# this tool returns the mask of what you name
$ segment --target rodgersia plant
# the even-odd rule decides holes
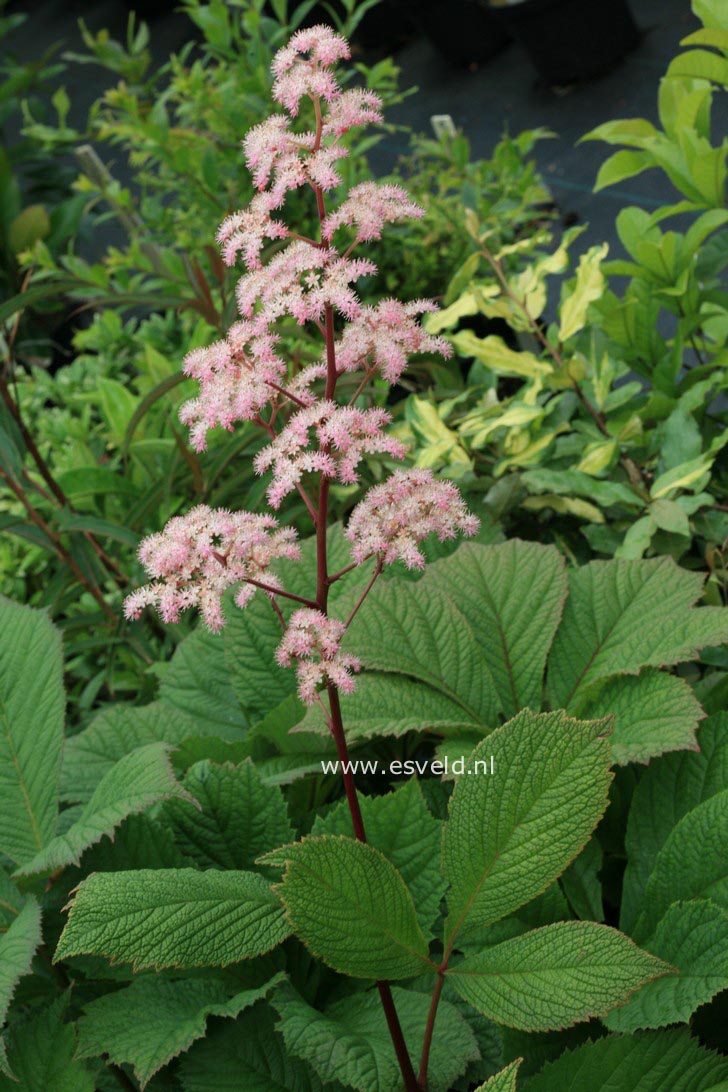
[[[243,610],[256,590],[268,596],[284,630],[276,656],[280,666],[295,666],[301,700],[321,705],[342,762],[349,759],[338,693],[352,693],[360,661],[340,649],[343,636],[385,565],[400,559],[411,569],[425,565],[418,543],[433,533],[442,541],[461,533],[472,537],[479,525],[452,484],[438,481],[427,470],[398,471],[370,490],[354,509],[346,532],[353,562],[338,572],[329,571],[327,544],[329,493],[332,483],[356,484],[360,462],[367,456],[404,457],[406,448],[387,431],[391,416],[381,408],[360,408],[357,404],[375,375],[395,384],[413,352],[450,353],[446,342],[424,331],[419,316],[435,308],[429,301],[382,300],[374,307],[361,305],[354,286],[360,277],[377,272],[375,264],[357,252],[361,244],[380,238],[384,225],[424,214],[400,186],[367,182],[354,186],[335,209],[327,207],[329,192],[342,185],[336,163],[348,153],[340,138],[353,127],[380,120],[380,100],[370,91],[340,88],[333,67],[350,56],[347,42],[325,25],[299,31],[273,60],[273,97],[284,109],[250,131],[243,142],[246,159],[258,192],[247,208],[228,217],[217,232],[224,262],[232,267],[241,256],[247,270],[237,285],[240,318],[222,341],[188,354],[184,371],[200,381],[199,395],[180,410],[197,451],[205,450],[208,430],[253,420],[270,439],[254,460],[258,473],[272,472],[266,498],[276,511],[293,490],[301,495],[313,523],[318,548],[309,598],[295,595],[283,588],[271,567],[277,559],[298,557],[293,532],[270,516],[197,507],[142,543],[138,555],[153,581],[126,598],[126,617],[138,618],[145,606],[154,605],[166,622],[176,622],[184,609],[197,606],[207,627],[216,632],[224,625],[222,594],[237,584],[234,603]],[[277,324],[285,315],[317,327],[323,340],[322,360],[293,374],[278,349]],[[351,613],[342,620],[329,615],[330,585],[371,561],[371,575]],[[318,239],[300,235],[284,220],[287,194],[308,186],[321,227]],[[417,1085],[388,982],[377,983],[406,1088]],[[347,769],[343,776],[356,839],[367,840],[353,777]],[[304,130],[295,123],[308,105],[314,127]],[[283,248],[263,262],[266,240],[281,242]],[[278,599],[302,604],[287,620]]]
[[[688,672],[671,670],[728,639],[728,609],[700,606],[703,579],[668,560],[615,560],[568,568],[557,548],[531,542],[465,543],[421,572],[380,577],[386,565],[424,569],[427,537],[472,533],[477,525],[452,483],[402,466],[377,479],[341,529],[326,527],[332,484],[356,482],[363,463],[400,457],[382,410],[365,405],[368,383],[397,380],[411,353],[441,348],[418,324],[429,304],[385,300],[364,308],[355,294],[356,277],[372,267],[358,250],[390,217],[416,213],[401,190],[356,187],[335,210],[330,204],[341,129],[379,113],[370,94],[338,91],[332,66],[347,46],[329,30],[318,28],[297,36],[277,61],[276,93],[287,110],[247,138],[247,153],[260,188],[250,209],[228,219],[219,236],[227,260],[247,262],[240,290],[241,317],[221,343],[191,353],[185,366],[201,387],[182,412],[199,447],[213,429],[256,420],[267,435],[256,462],[276,514],[308,506],[315,533],[303,542],[272,512],[228,512],[197,504],[144,542],[139,554],[151,581],[127,598],[130,617],[152,606],[169,622],[194,607],[203,620],[162,668],[155,702],[104,705],[89,722],[65,721],[61,635],[44,613],[0,598],[0,1090],[144,1088],[207,1092],[253,1087],[318,1092],[323,1088],[376,1092],[511,1092],[524,1087],[542,1092],[709,1092],[728,1081],[728,1063],[701,1045],[699,1028],[719,1024],[719,992],[728,986],[728,922],[724,848],[728,833],[728,722],[723,714],[705,720]],[[295,372],[275,336],[292,317],[322,334],[322,356]],[[309,192],[321,218],[317,239],[295,234],[285,217],[289,186]],[[347,749],[387,758],[355,785]],[[455,785],[443,783],[432,759],[451,761]]]

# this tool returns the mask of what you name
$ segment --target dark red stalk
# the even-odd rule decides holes
[[[350,759],[345,736],[337,687],[330,683],[327,687],[330,707],[330,725],[342,771],[345,792],[356,840],[366,843],[366,834],[350,763]],[[316,521],[316,541],[317,575],[316,605],[322,613],[327,614],[330,581],[328,571],[327,542],[327,522],[330,480],[321,474]],[[406,1092],[420,1092],[418,1083],[405,1041],[389,982],[379,981],[377,986],[397,1059],[402,1075]],[[325,394],[326,400],[333,400],[338,377],[336,367],[334,317],[332,306],[328,303],[325,307],[324,335],[325,339],[327,371]],[[315,150],[320,146],[322,131],[321,103],[315,98],[316,127]],[[323,193],[320,187],[314,186],[319,220],[322,224],[326,214]],[[356,609],[363,601],[363,595]]]

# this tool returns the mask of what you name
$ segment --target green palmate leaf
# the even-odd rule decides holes
[[[0,935],[0,1030],[4,1024],[11,1000],[19,979],[30,972],[32,959],[41,940],[41,915],[40,908],[33,898],[28,898],[20,911],[10,925],[5,933]],[[0,1037],[0,1073],[10,1074],[4,1041]]]
[[[669,750],[696,749],[695,735],[698,724],[705,715],[689,684],[681,678],[648,668],[638,676],[616,677],[609,680],[584,704],[582,712],[591,717],[614,715],[614,725],[611,739],[613,761],[619,765],[633,761],[646,762],[651,758]]]
[[[702,591],[703,577],[680,568],[669,557],[643,561],[595,561],[570,573],[570,594],[549,660],[548,691],[552,706],[581,712],[589,687],[614,675],[635,674],[643,667],[671,665],[694,657],[701,647],[728,640],[728,612],[720,608],[691,609]]]
[[[392,580],[375,587],[369,597],[367,609],[359,612],[347,635],[347,650],[358,656],[365,667],[382,672],[403,674],[424,683],[443,694],[462,710],[461,717],[471,723],[496,724],[498,707],[489,665],[470,624],[448,596],[432,583],[424,593],[420,583]]]
[[[614,1036],[587,1043],[563,1054],[558,1060],[546,1065],[543,1070],[528,1082],[528,1092],[611,1092],[617,1089],[626,1092],[710,1092],[722,1082],[728,1080],[728,1060],[704,1048],[685,1030],[640,1033],[632,1036]]]
[[[728,713],[721,713],[710,718],[701,725],[698,735],[699,752],[670,754],[651,764],[640,780],[634,794],[627,824],[626,845],[628,860],[623,886],[621,927],[631,934],[641,907],[644,890],[659,852],[679,820],[701,802],[728,787]]]
[[[222,966],[268,952],[290,934],[278,899],[260,874],[245,872],[200,872],[190,869],[166,869],[93,874],[80,884],[73,900],[67,922],[56,951],[55,960],[82,954],[102,955],[116,962],[131,962],[135,968]]]
[[[608,721],[578,722],[561,713],[536,714],[526,710],[485,739],[470,756],[470,769],[477,771],[474,762],[493,759],[494,775],[472,772],[461,777],[450,800],[449,819],[443,831],[442,863],[445,877],[449,881],[447,939],[452,944],[459,934],[482,928],[513,912],[547,888],[581,851],[604,811],[611,777],[609,769]]]
[[[63,734],[64,701],[60,636],[45,613],[15,604],[0,596],[0,852],[19,864],[29,860],[53,838],[58,808],[58,784]]]
[[[179,1066],[184,1092],[261,1092],[324,1092],[323,1082],[306,1063],[291,1054],[282,1037],[274,1027],[272,1010],[259,1005],[253,1010],[244,1014],[234,1023],[226,1022],[211,1032],[203,1042],[195,1044]],[[326,1084],[325,1092],[341,1092],[343,1086]]]
[[[591,922],[573,921],[546,926],[468,956],[448,972],[451,981],[462,997],[494,1022],[527,1031],[559,1030],[595,1016],[604,1015],[649,981],[672,970],[668,964],[640,949],[628,938],[614,929]]]
[[[322,836],[304,840],[268,854],[262,862],[285,867],[284,879],[277,889],[284,904],[294,933],[304,942],[311,952],[342,973],[355,977],[387,980],[412,977],[432,967],[428,958],[428,945],[417,918],[412,897],[401,875],[383,854],[371,846],[344,837]]]
[[[401,1074],[378,993],[374,990],[356,994],[330,1006],[322,1014],[289,989],[276,995],[272,1002],[280,1015],[279,1029],[291,1054],[306,1061],[325,1083],[337,1081],[360,1092],[399,1092],[402,1086]],[[464,1019],[453,1005],[443,1000],[438,1009],[436,1034],[433,1040],[428,1076],[428,1092],[449,1092],[453,1082],[479,1054],[474,1034]],[[430,1002],[428,995],[395,988],[392,992],[405,1040],[412,1056],[418,1057],[422,1046]]]
[[[376,797],[360,796],[360,805],[368,842],[387,857],[399,872],[410,890],[422,928],[427,934],[437,916],[444,888],[438,865],[438,853],[441,835],[441,822],[434,818],[427,807],[417,780],[412,778],[391,793]],[[343,801],[325,816],[317,818],[312,830],[313,835],[336,835],[355,836],[347,803]]]
[[[106,835],[110,835],[121,822],[131,815],[145,811],[161,801],[177,797],[195,804],[194,799],[176,780],[168,755],[169,747],[163,743],[153,743],[139,748],[122,758],[102,779],[97,788],[77,819],[66,832],[57,836],[27,864],[17,871],[20,876],[52,871],[72,863],[78,864],[83,852]]]
[[[204,760],[190,768],[183,784],[199,807],[180,801],[172,801],[167,808],[178,846],[202,868],[249,869],[263,852],[293,839],[293,829],[288,818],[285,801],[279,787],[264,785],[252,762],[248,760],[240,765],[214,765]]]
[[[634,938],[641,942],[650,937],[671,904],[682,900],[708,898],[728,911],[728,872],[726,868],[726,846],[728,842],[728,790],[724,790],[704,801],[682,818],[671,832],[656,857],[653,870],[645,887],[643,902],[633,930]]]
[[[162,677],[159,696],[163,702],[196,722],[198,729],[194,734],[198,736],[213,733],[224,739],[233,740],[242,739],[251,719],[242,708],[233,688],[230,672],[227,667],[223,653],[223,637],[212,634],[203,626],[198,626],[177,648]]]
[[[433,586],[447,593],[468,621],[487,662],[497,696],[499,711],[510,717],[524,707],[540,708],[544,670],[548,653],[560,619],[567,592],[566,570],[561,555],[552,547],[513,540],[500,545],[486,547],[466,544],[455,555],[432,566],[419,586],[419,594],[424,595]]]
[[[517,1092],[517,1076],[522,1060],[518,1058],[481,1085],[474,1092]]]
[[[65,741],[61,774],[61,796],[66,801],[87,802],[102,779],[120,759],[143,745],[155,742],[178,743],[184,739],[202,734],[206,728],[159,702],[142,707],[118,705],[101,711],[92,721],[88,728]]]
[[[194,1041],[205,1035],[208,1020],[210,1016],[233,1018],[268,995],[284,978],[282,973],[260,988],[246,989],[231,996],[230,986],[217,979],[172,980],[163,976],[146,976],[115,992],[102,997],[85,1006],[83,1015],[78,1023],[79,1044],[77,1057],[88,1058],[106,1055],[113,1064],[131,1064],[143,1089],[154,1074],[176,1056],[187,1051]]]
[[[680,975],[661,978],[649,983],[631,998],[627,1004],[611,1013],[605,1021],[611,1030],[628,1032],[643,1028],[654,1028],[687,1021],[699,1006],[706,1003],[721,990],[728,988],[728,913],[706,899],[691,902],[675,903],[668,910],[645,947],[677,968]]]
[[[96,1085],[93,1073],[86,1063],[76,1058],[77,1037],[74,1025],[62,1021],[68,997],[61,997],[46,1009],[14,1024],[7,1034],[8,1047],[7,1056],[13,1078],[0,1074],[0,1092],[39,1092],[44,1089],[50,1092],[94,1092]]]
[[[379,735],[401,736],[410,731],[434,731],[444,734],[450,734],[464,728],[476,729],[481,735],[482,727],[458,702],[436,689],[404,676],[375,671],[368,671],[359,676],[355,692],[341,699],[348,740],[364,740]],[[310,706],[301,723],[302,728],[328,735],[329,730],[325,717],[318,706]]]

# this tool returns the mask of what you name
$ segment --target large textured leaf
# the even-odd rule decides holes
[[[382,735],[398,737],[410,731],[434,731],[440,734],[447,735],[462,729],[474,729],[482,736],[482,726],[455,700],[437,689],[405,676],[375,671],[367,671],[358,676],[357,687],[353,694],[342,697],[341,702],[348,740],[363,740]],[[325,734],[329,732],[325,717],[318,706],[309,706],[302,723],[303,728]]]
[[[578,722],[561,713],[536,714],[526,710],[489,736],[472,753],[469,762],[494,760],[494,774],[470,772],[459,779],[450,802],[449,819],[443,831],[442,869],[450,885],[446,934],[452,944],[460,934],[489,925],[517,909],[547,888],[581,851],[604,811],[610,782],[607,722]]]
[[[32,858],[53,837],[58,810],[58,785],[63,733],[64,702],[60,636],[45,613],[22,606],[0,597],[0,851],[18,865]]]
[[[84,954],[102,955],[116,962],[131,962],[135,968],[222,966],[259,955],[278,945],[289,933],[279,901],[263,877],[255,873],[165,869],[93,874],[80,884],[71,905],[68,921],[57,946],[55,959]]]
[[[237,766],[231,764],[217,765],[204,761],[192,766],[184,780],[184,785],[199,808],[181,801],[169,802],[167,809],[178,845],[191,858],[203,868],[248,869],[262,853],[292,839],[293,834],[284,799],[278,787],[264,785],[252,762],[248,760]]]
[[[455,555],[431,566],[419,587],[419,593],[424,596],[432,585],[447,593],[468,621],[485,656],[496,692],[500,711],[508,718],[524,707],[540,709],[545,664],[561,615],[567,592],[567,578],[563,560],[556,548],[515,540],[487,547],[465,543]]]
[[[387,980],[413,977],[430,967],[427,942],[417,919],[411,895],[402,877],[384,854],[370,846],[344,837],[323,836],[308,838],[267,855],[262,861],[275,865],[286,864],[283,880],[277,889],[286,907],[293,931],[315,955],[340,972],[356,977]]]
[[[284,975],[279,975],[261,987],[241,991],[231,996],[230,988],[220,980],[211,978],[172,980],[163,976],[143,976],[130,985],[87,1004],[78,1025],[79,1040],[78,1057],[87,1058],[107,1055],[112,1064],[130,1063],[143,1089],[152,1076],[173,1058],[189,1049],[193,1042],[205,1035],[208,1017],[234,1018],[247,1008],[266,997]]]
[[[572,921],[546,926],[468,956],[449,971],[449,977],[461,996],[486,1016],[498,1023],[528,1031],[559,1030],[595,1016],[604,1015],[650,980],[671,971],[670,966],[654,956],[638,948],[629,938],[609,927],[590,922]]]
[[[190,865],[190,860],[184,856],[175,843],[172,831],[167,826],[145,814],[131,815],[110,836],[106,836],[84,853],[80,867],[83,873],[125,871],[143,869],[182,868]]]
[[[644,945],[648,950],[678,968],[679,975],[661,978],[649,983],[624,1006],[611,1013],[606,1020],[607,1026],[616,1031],[633,1031],[639,1028],[654,1028],[687,1021],[699,1006],[708,1002],[717,992],[728,988],[728,912],[706,900],[672,904],[660,922],[655,933]]]
[[[289,990],[275,996],[272,1003],[282,1017],[278,1027],[291,1054],[306,1060],[325,1083],[337,1081],[360,1092],[400,1092],[402,1079],[379,996],[376,990],[358,993],[319,1012]],[[479,1054],[473,1032],[454,1006],[442,1000],[439,1007],[428,1072],[428,1092],[449,1092],[453,1082]],[[417,1059],[421,1050],[430,1002],[428,995],[395,988],[392,993],[404,1036],[412,1058]]]
[[[40,909],[34,899],[28,898],[25,904],[4,934],[0,935],[0,1029],[4,1024],[12,997],[19,979],[30,972],[32,959],[41,939],[41,916]],[[4,1041],[0,1037],[0,1072],[9,1073]]]
[[[632,932],[636,940],[643,941],[651,936],[670,905],[680,900],[707,898],[728,910],[728,870],[726,866],[726,847],[728,843],[728,790],[724,790],[704,801],[683,817],[670,834],[656,858],[654,868],[646,885],[641,909]]]
[[[274,1027],[272,1010],[259,1004],[253,1011],[244,1014],[234,1023],[226,1022],[212,1031],[203,1042],[195,1044],[180,1065],[181,1082],[184,1092],[263,1092],[323,1092],[324,1086],[320,1079],[306,1063],[290,1054],[278,1032]],[[324,1092],[342,1092],[342,1086],[327,1084]]]
[[[241,739],[251,719],[241,706],[235,693],[230,672],[225,661],[223,637],[210,632],[200,624],[177,648],[169,664],[165,666],[160,687],[160,697],[164,703],[179,711],[202,727],[196,734],[200,735],[210,731],[225,739],[232,740]]]
[[[670,754],[650,764],[637,785],[630,809],[626,835],[628,861],[623,884],[621,927],[631,933],[641,906],[644,889],[659,851],[680,819],[705,799],[728,787],[728,714],[722,712],[704,722],[698,732],[699,752]]]
[[[522,1060],[518,1058],[477,1088],[474,1092],[516,1092],[517,1088],[517,1076]]]
[[[194,803],[194,798],[177,782],[168,757],[169,746],[163,743],[153,743],[139,748],[122,758],[103,778],[78,818],[65,833],[58,835],[26,865],[17,872],[21,875],[49,872],[72,863],[78,864],[84,851],[103,837],[110,834],[129,816],[146,810],[161,801],[177,797]]]
[[[661,667],[692,659],[702,647],[728,640],[728,609],[707,607],[692,609],[702,590],[703,576],[681,569],[669,558],[635,561],[625,560],[595,561],[570,573],[570,594],[549,660],[548,691],[552,707],[580,712],[589,687],[614,675],[635,674],[643,667]]]
[[[697,727],[704,713],[689,684],[681,678],[656,670],[649,669],[636,676],[616,677],[607,681],[594,698],[589,698],[583,707],[583,714],[592,717],[615,715],[611,740],[613,761],[618,764],[625,764],[633,761],[646,762],[651,758],[670,751],[696,748],[695,736]]]
[[[728,1079],[728,1060],[704,1048],[685,1030],[639,1033],[632,1036],[614,1036],[587,1043],[563,1054],[557,1061],[549,1064],[526,1085],[528,1092],[627,1092],[718,1092],[718,1086]]]
[[[61,997],[49,1007],[29,1017],[16,1021],[7,1033],[7,1057],[12,1078],[0,1073],[0,1092],[82,1092],[94,1092],[96,1085],[92,1069],[84,1062],[76,1058],[77,1037],[74,1025],[62,1021],[68,998]]]
[[[391,793],[376,797],[359,797],[368,842],[386,856],[400,873],[412,895],[418,917],[426,934],[437,916],[444,888],[438,865],[438,853],[441,835],[441,822],[434,818],[427,807],[417,780],[412,778]],[[313,835],[344,835],[351,838],[355,835],[347,803],[343,801],[325,816],[317,818],[312,830]]]
[[[477,641],[473,628],[449,596],[432,582],[425,588],[421,582],[414,583],[404,580],[391,580],[374,587],[364,609],[359,612],[347,635],[346,649],[360,658],[364,667],[379,671],[405,675],[428,685],[462,708],[464,719],[494,726],[497,722],[498,704],[489,662]]]
[[[184,739],[204,734],[206,726],[184,716],[180,711],[169,708],[159,701],[143,707],[119,705],[102,710],[85,730],[65,741],[61,774],[61,796],[65,801],[80,802],[88,801],[102,779],[121,758],[140,747],[153,742],[179,743]]]

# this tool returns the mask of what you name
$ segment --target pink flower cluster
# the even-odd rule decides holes
[[[234,422],[252,420],[269,403],[277,386],[286,375],[286,367],[275,351],[277,337],[267,332],[257,332],[250,322],[240,321],[233,325],[225,338],[207,347],[192,351],[185,359],[183,371],[200,382],[199,396],[184,403],[180,410],[180,420],[190,427],[190,440],[196,451],[206,449],[208,431],[217,425],[231,431]]]
[[[360,661],[356,657],[344,654],[340,650],[340,643],[345,631],[343,623],[316,610],[303,608],[294,612],[289,621],[286,632],[276,652],[276,659],[281,666],[288,667],[295,662],[300,698],[307,703],[314,703],[319,686],[324,682],[332,683],[344,693],[352,692],[356,685],[351,673],[360,670]]]
[[[349,194],[336,211],[325,218],[322,227],[323,238],[330,241],[339,227],[344,225],[356,227],[356,242],[367,241],[380,238],[383,225],[409,218],[421,218],[425,211],[409,199],[407,191],[396,185],[364,182],[352,188]]]
[[[343,374],[361,372],[360,393],[375,371],[388,383],[397,383],[412,353],[450,353],[446,342],[427,333],[419,320],[435,306],[425,299],[406,303],[390,298],[365,307],[357,294],[357,280],[377,271],[373,263],[351,252],[362,243],[379,238],[384,225],[424,214],[401,187],[366,181],[354,187],[336,209],[326,211],[326,194],[342,183],[336,167],[347,151],[340,138],[352,127],[381,119],[381,101],[364,88],[342,91],[333,73],[336,62],[349,56],[348,43],[329,28],[319,26],[298,31],[274,60],[274,97],[285,110],[257,126],[246,135],[243,151],[257,191],[248,208],[231,214],[221,225],[217,237],[225,264],[233,266],[241,255],[246,269],[236,288],[240,318],[223,339],[187,355],[183,371],[199,382],[199,395],[183,404],[180,413],[197,451],[205,450],[209,429],[253,420],[263,425],[271,440],[255,457],[257,473],[273,472],[266,496],[275,509],[292,490],[308,488],[303,475],[314,474],[346,484],[356,483],[359,464],[368,455],[402,459],[405,447],[386,431],[391,416],[382,408],[361,408],[336,401],[336,384]],[[197,507],[142,542],[139,556],[152,581],[126,598],[125,615],[136,619],[148,604],[157,608],[165,622],[176,622],[184,609],[196,606],[209,629],[219,630],[224,623],[220,597],[235,584],[235,603],[244,608],[260,582],[270,596],[287,594],[270,568],[276,560],[300,557],[294,530],[280,527],[272,516]],[[346,532],[355,564],[376,556],[378,568],[399,559],[412,568],[425,564],[419,545],[430,533],[447,540],[459,532],[471,536],[478,526],[453,483],[436,480],[429,470],[400,470],[371,490],[352,512]],[[359,660],[340,651],[346,625],[314,607],[312,598],[286,622],[274,602],[285,631],[276,656],[282,666],[296,665],[300,697],[315,702],[318,688],[328,683],[347,693],[354,689]],[[276,324],[285,315],[318,328],[325,335],[327,351],[292,377],[281,355]],[[288,192],[306,186],[313,188],[320,224],[320,241],[297,234],[273,214],[284,205]],[[303,98],[312,99],[315,130],[300,132],[297,119]],[[284,244],[266,260],[265,247],[269,239]],[[347,248],[339,250],[334,237],[348,228]],[[304,497],[318,526],[320,516],[307,490]],[[334,312],[345,320],[338,338],[334,333]],[[325,528],[327,490],[319,491]]]
[[[356,371],[363,367],[378,370],[387,382],[395,384],[407,366],[409,356],[415,353],[431,352],[447,357],[451,355],[451,348],[445,340],[428,334],[417,319],[420,314],[437,310],[436,305],[429,300],[419,300],[403,303],[395,299],[383,299],[375,305],[361,308],[354,320],[345,328],[337,346],[336,361],[340,371]]]
[[[294,489],[306,472],[318,472],[349,485],[356,482],[356,468],[365,454],[384,454],[400,459],[406,450],[399,441],[383,432],[391,417],[385,411],[377,408],[363,410],[323,400],[296,412],[273,441],[259,452],[255,459],[255,469],[259,474],[273,468],[273,478],[267,493],[272,508],[278,508],[283,498]],[[312,431],[320,442],[314,447],[311,440]]]
[[[360,563],[373,554],[388,565],[400,558],[408,568],[423,568],[426,559],[417,545],[433,533],[442,541],[453,538],[458,531],[467,536],[475,535],[479,525],[478,519],[468,512],[457,487],[449,481],[435,479],[428,468],[394,472],[383,484],[373,487],[351,513],[345,535],[352,546],[352,558]]]
[[[280,587],[276,576],[268,571],[271,563],[280,558],[296,560],[301,554],[292,528],[280,528],[274,517],[244,511],[232,512],[201,505],[168,522],[163,531],[145,538],[139,547],[139,558],[153,582],[134,591],[125,601],[125,616],[136,620],[145,606],[155,606],[165,622],[177,622],[182,611],[192,607],[198,608],[206,625],[214,632],[220,630],[224,623],[220,596],[231,586],[247,579],[263,580],[272,587]],[[243,583],[235,597],[236,605],[244,607],[256,591],[255,585]]]

